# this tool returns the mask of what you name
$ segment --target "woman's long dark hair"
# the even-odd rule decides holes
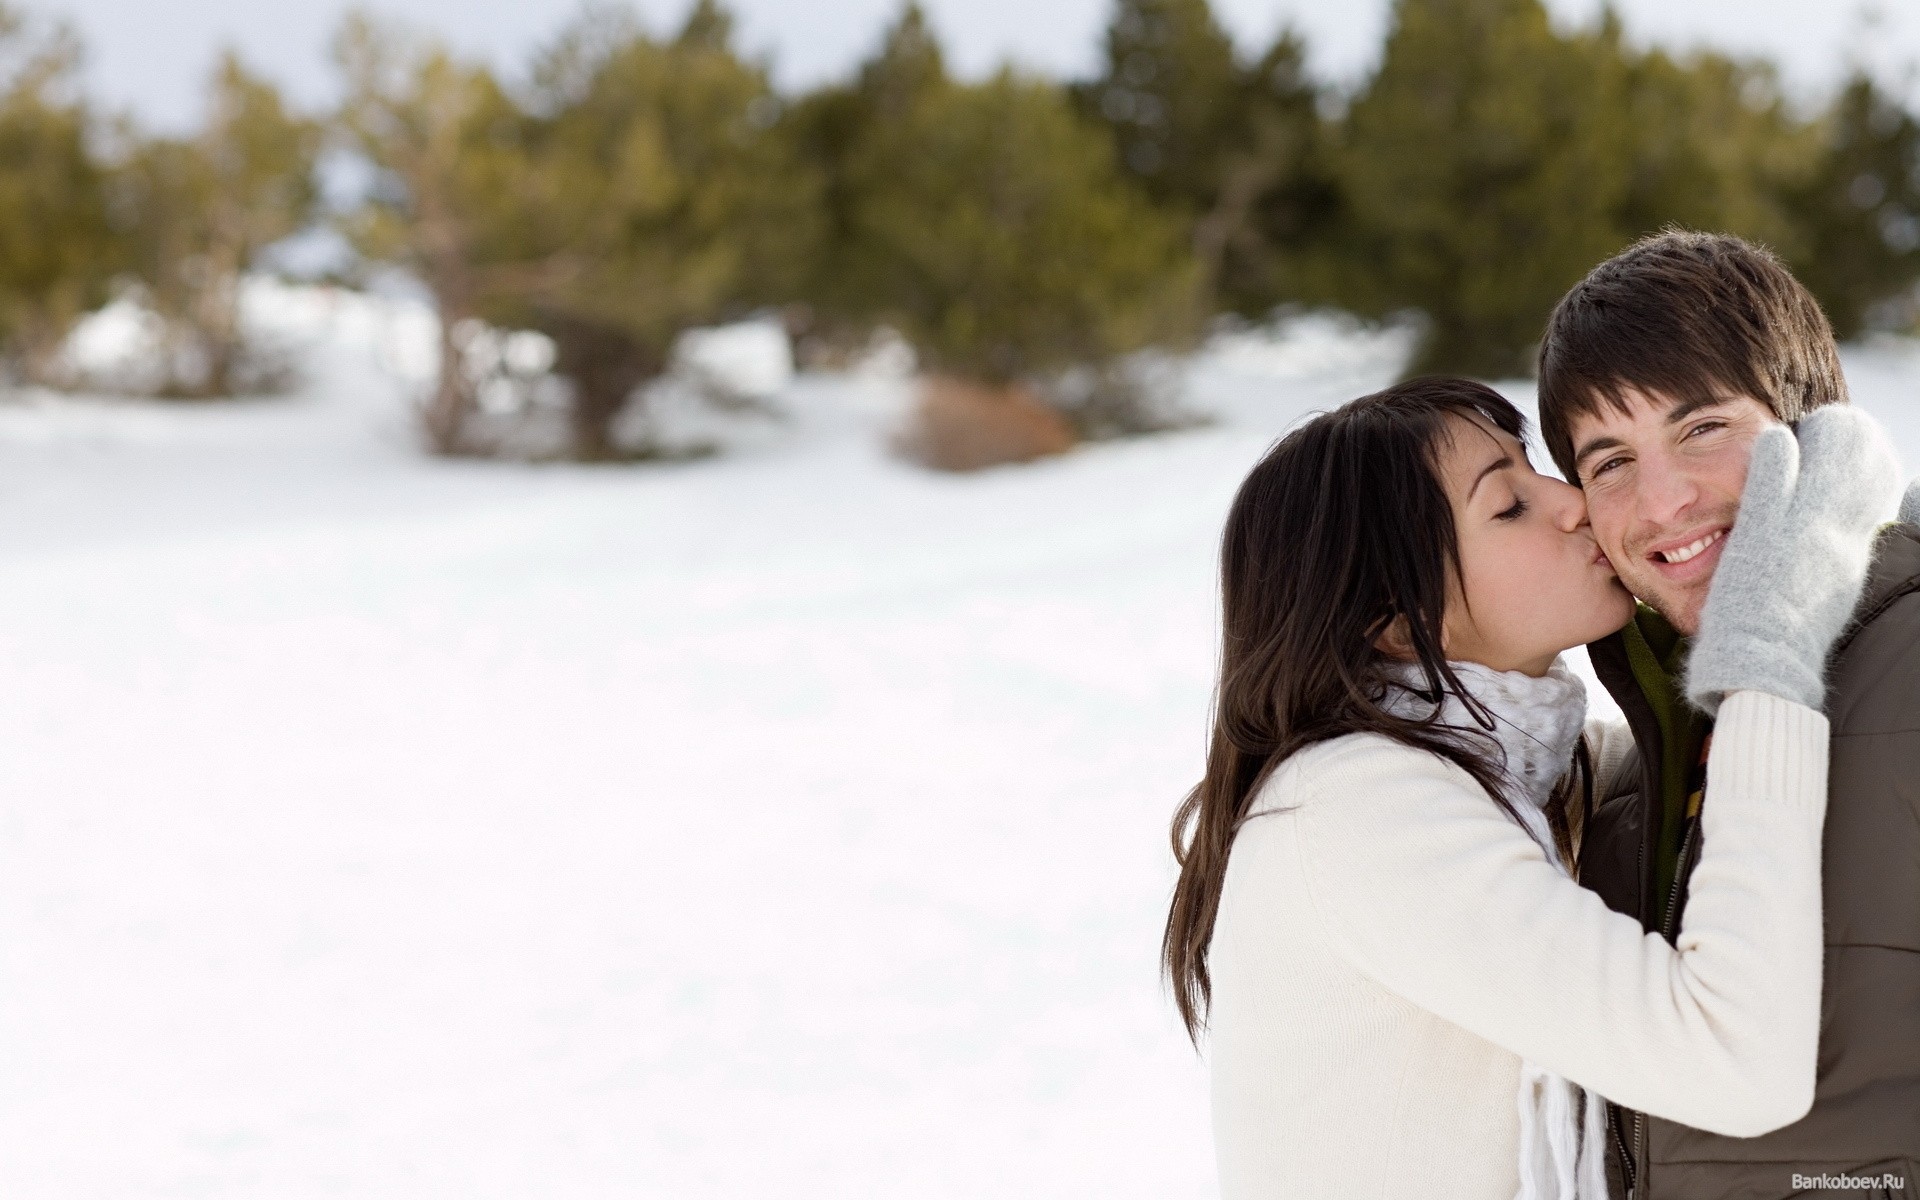
[[[1461,688],[1441,649],[1448,581],[1460,576],[1456,529],[1438,466],[1452,417],[1478,418],[1524,441],[1524,418],[1505,398],[1482,384],[1446,377],[1407,381],[1318,416],[1270,448],[1239,488],[1228,514],[1221,547],[1223,648],[1205,776],[1182,801],[1173,823],[1172,842],[1180,870],[1163,939],[1162,960],[1188,1033],[1197,1040],[1211,996],[1208,954],[1233,837],[1259,787],[1281,762],[1307,746],[1354,732],[1372,732],[1441,756],[1465,769],[1510,816],[1515,814],[1502,768],[1485,751],[1434,722],[1403,719],[1385,711],[1387,657],[1375,648],[1378,636],[1398,616],[1427,692],[1455,691],[1487,730],[1493,718]]]

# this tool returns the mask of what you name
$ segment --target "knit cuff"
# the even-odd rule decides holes
[[[1719,708],[1707,770],[1713,807],[1761,801],[1777,802],[1816,819],[1823,816],[1827,800],[1829,741],[1829,722],[1822,712],[1762,691],[1742,690],[1729,694]]]

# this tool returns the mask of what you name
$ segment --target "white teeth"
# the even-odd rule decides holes
[[[1724,536],[1725,531],[1723,530],[1703,537],[1690,545],[1680,549],[1664,552],[1662,556],[1665,561],[1676,564],[1685,562],[1696,556]]]

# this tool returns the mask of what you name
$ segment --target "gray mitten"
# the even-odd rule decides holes
[[[1920,526],[1920,480],[1916,480],[1908,488],[1900,509],[1899,520],[1905,524]]]
[[[1893,509],[1901,478],[1897,459],[1883,432],[1865,413],[1845,404],[1822,407],[1802,419],[1795,431],[1779,425],[1764,430],[1755,443],[1737,518],[1714,575],[1689,656],[1685,684],[1687,697],[1697,707],[1712,714],[1726,695],[1744,689],[1763,691],[1819,710],[1825,697],[1825,662],[1830,646],[1847,625],[1864,586],[1876,530]]]

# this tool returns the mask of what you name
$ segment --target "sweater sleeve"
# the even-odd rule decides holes
[[[1367,740],[1324,757],[1296,777],[1299,870],[1337,953],[1411,1003],[1626,1106],[1715,1133],[1752,1137],[1795,1121],[1812,1105],[1822,965],[1820,858],[1827,775],[1827,721],[1811,708],[1757,692],[1738,692],[1722,706],[1709,761],[1710,797],[1702,812],[1703,846],[1675,946],[1556,871],[1537,844],[1456,767],[1432,755]]]

